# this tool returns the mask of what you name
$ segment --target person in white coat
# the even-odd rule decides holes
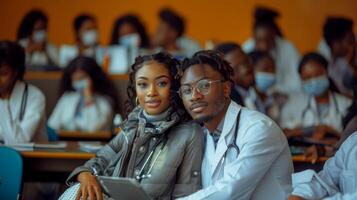
[[[256,50],[269,52],[274,59],[276,64],[277,70],[277,89],[282,92],[289,93],[299,91],[300,87],[300,81],[297,69],[298,64],[300,57],[299,53],[296,48],[291,42],[284,38],[282,33],[275,20],[279,15],[279,13],[275,11],[268,8],[261,7],[257,7],[255,11],[254,16],[255,20],[253,28],[254,37],[247,40],[243,45],[243,50],[247,53],[249,53]]]
[[[346,113],[348,108],[351,104],[351,100],[337,93],[333,89],[333,85],[327,76],[327,68],[328,64],[325,58],[319,54],[315,53],[307,53],[302,59],[299,66],[299,71],[301,78],[303,81],[302,87],[304,92],[293,95],[289,98],[289,101],[283,109],[280,126],[285,129],[285,132],[288,138],[293,137],[301,137],[299,136],[311,137],[320,141],[329,135],[335,137],[337,141],[342,129],[342,118]]]
[[[45,124],[46,120],[45,113],[45,98],[41,91],[35,87],[23,81],[23,77],[25,72],[25,54],[24,49],[14,42],[2,41],[0,43],[0,111],[1,115],[0,124],[0,143],[4,143],[6,145],[10,145],[19,143],[38,142],[42,142],[47,141],[47,134]]]
[[[91,132],[101,130],[110,130],[113,113],[114,114],[119,113],[117,92],[114,85],[95,61],[94,59],[87,57],[76,57],[69,65],[64,72],[61,83],[61,88],[60,92],[61,96],[49,120],[48,125],[55,130],[72,130]]]
[[[316,173],[312,170],[307,170],[293,175],[293,185],[294,189],[291,196],[290,195],[289,200],[317,199],[334,200],[352,200],[357,199],[357,161],[356,157],[357,153],[357,130],[345,141],[335,155],[335,156],[326,161],[322,171]]]
[[[280,199],[286,199],[291,190],[291,175],[293,168],[291,156],[286,138],[277,125],[268,117],[258,112],[241,107],[230,99],[232,69],[217,51],[201,51],[194,54],[192,58],[184,60],[182,66],[181,86],[179,92],[185,107],[195,121],[204,124],[205,140],[206,140],[204,157],[202,165],[202,183],[203,189],[183,199]]]
[[[25,48],[26,56],[26,67],[32,70],[45,70],[46,67],[58,65],[58,53],[57,49],[54,45],[49,42],[48,37],[47,28],[48,30],[48,19],[45,13],[40,10],[32,10],[25,15],[20,24],[17,35],[17,39],[20,45]]]

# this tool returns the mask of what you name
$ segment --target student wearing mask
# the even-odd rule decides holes
[[[138,16],[130,14],[119,17],[117,20],[116,20],[113,27],[112,34],[110,42],[110,45],[120,45],[145,49],[148,49],[150,45],[149,40],[146,29],[144,25],[141,21]]]
[[[342,130],[342,117],[346,114],[347,108],[351,105],[351,100],[335,92],[333,84],[328,78],[327,69],[328,64],[325,58],[316,53],[307,53],[302,59],[299,65],[299,71],[302,81],[303,93],[299,93],[292,95],[282,112],[282,117],[281,126],[286,129],[285,131],[288,138],[293,137],[312,137],[313,139],[320,140],[326,139],[332,136],[332,142],[336,142],[338,139]]]
[[[185,28],[185,23],[183,18],[173,10],[168,8],[160,9],[159,16],[160,20],[155,34],[152,42],[154,47],[155,48],[164,50],[170,53],[176,57],[180,59],[185,58],[183,57],[189,56],[200,49],[198,43],[189,38],[184,36]]]
[[[41,91],[35,87],[23,81],[25,70],[25,53],[23,48],[13,42],[5,41],[0,41],[0,110],[1,114],[0,127],[0,143],[10,144],[36,142],[42,142],[47,141],[47,134],[45,126],[46,119],[45,114],[45,98]]]
[[[275,63],[273,59],[269,53],[260,51],[254,51],[248,54],[254,68],[255,85],[254,89],[250,90],[249,95],[246,100],[246,106],[252,109],[257,110],[267,115],[273,119],[276,123],[280,123],[280,114],[282,109],[284,105],[288,99],[288,96],[276,91],[276,70]]]
[[[337,87],[338,91],[343,94],[349,97],[352,97],[352,86],[357,84],[357,45],[355,37],[353,31],[353,22],[351,19],[340,17],[330,17],[326,19],[323,29],[324,39],[326,41],[328,48],[328,53],[326,58],[329,60],[328,73],[329,76]],[[319,51],[325,51],[320,49]]]
[[[177,93],[179,82],[177,78],[178,61],[168,54],[160,53],[157,54],[137,57],[129,76],[127,109],[128,117],[122,125],[121,132],[96,154],[97,155],[82,166],[75,169],[69,177],[67,182],[81,182],[73,190],[79,187],[77,199],[88,199],[102,199],[101,188],[94,175],[96,170],[98,175],[118,177],[128,177],[136,179],[149,196],[153,199],[174,199],[191,194],[201,188],[201,165],[203,150],[203,136],[201,128],[198,124],[192,123],[182,104]],[[66,192],[62,198],[65,199]]]
[[[75,34],[75,39],[76,45],[63,45],[60,50],[60,65],[63,67],[67,66],[69,62],[73,59],[78,56],[85,56],[94,58],[101,65],[103,61],[104,52],[103,48],[100,47],[98,43],[98,32],[96,19],[92,15],[86,14],[81,14],[75,18],[73,25],[74,30]]]
[[[220,44],[216,47],[216,50],[224,54],[224,59],[228,61],[233,70],[232,81],[233,79],[234,85],[232,88],[231,95],[232,100],[241,106],[245,106],[245,101],[249,95],[249,91],[253,89],[254,83],[254,71],[250,61],[247,55],[246,55],[238,44],[231,42],[228,42]]]
[[[80,56],[71,61],[71,62],[65,70],[61,81],[60,98],[48,122],[48,125],[55,130],[75,130],[91,132],[101,130],[109,130],[111,127],[111,121],[114,113],[119,113],[119,103],[116,89],[114,85],[98,65],[94,59],[86,57]]]
[[[260,51],[265,51],[269,52],[275,61],[276,65],[276,81],[277,89],[282,92],[286,93],[290,93],[294,92],[299,91],[300,87],[300,81],[299,76],[297,70],[299,59],[299,54],[297,50],[291,42],[284,38],[282,33],[275,20],[279,17],[279,13],[275,11],[268,8],[262,7],[257,7],[255,11],[254,16],[255,20],[253,28],[253,37],[243,44],[243,50],[247,53],[257,50]]]
[[[318,173],[316,173],[312,170],[307,170],[293,175],[294,189],[291,196],[290,195],[289,200],[311,200],[315,199],[342,200],[352,200],[357,198],[357,177],[356,173],[357,169],[357,161],[356,157],[357,151],[357,130],[345,141],[335,155],[335,156],[326,161],[322,170]]]
[[[182,72],[181,85],[179,92],[185,107],[195,121],[203,124],[205,139],[205,151],[202,166],[202,183],[203,189],[183,199],[260,199],[286,199],[291,190],[291,174],[293,170],[291,156],[286,138],[278,126],[269,118],[258,112],[244,108],[232,101],[230,97],[232,68],[220,55],[217,51],[199,51],[192,58],[184,60],[181,68]]]
[[[26,68],[33,70],[43,70],[50,66],[58,65],[58,52],[56,47],[48,41],[48,19],[45,13],[40,10],[30,10],[23,18],[18,29],[17,40],[21,46],[25,48],[26,56]]]

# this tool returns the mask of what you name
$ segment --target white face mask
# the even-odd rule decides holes
[[[129,47],[138,47],[140,42],[140,36],[136,33],[132,34],[131,34],[123,36],[120,38],[119,39],[119,44],[122,45]]]
[[[80,92],[84,90],[88,85],[88,80],[86,79],[81,79],[83,80],[74,81],[72,82],[72,86],[76,91]]]
[[[47,34],[46,30],[37,30],[39,31],[35,31],[32,36],[32,40],[36,43],[41,43],[45,42],[47,38]]]
[[[92,46],[96,44],[97,42],[98,34],[96,30],[88,30],[90,31],[85,31],[82,36],[81,39],[82,43],[87,46]]]

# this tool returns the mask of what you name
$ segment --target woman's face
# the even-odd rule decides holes
[[[169,107],[170,103],[170,98],[171,78],[168,69],[162,64],[155,61],[152,61],[145,64],[136,72],[135,77],[135,84],[136,92],[140,106],[150,115],[156,115],[161,113],[165,111]]]
[[[5,64],[0,64],[0,94],[5,93],[3,92],[8,92],[9,89],[13,84],[16,79],[16,74],[18,74],[7,65]]]
[[[73,89],[75,89],[77,91],[84,91],[86,88],[91,87],[92,82],[90,77],[85,71],[81,70],[76,70],[76,71],[72,73],[71,80]]]
[[[119,26],[118,33],[119,34],[118,37],[119,39],[120,37],[132,34],[137,33],[137,31],[133,25],[129,23],[124,23],[120,28]]]

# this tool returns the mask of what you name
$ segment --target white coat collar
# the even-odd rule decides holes
[[[19,114],[21,105],[21,103],[23,96],[25,87],[25,83],[21,81],[16,81],[15,85],[12,91],[9,102],[12,112],[12,117],[14,120],[19,118]]]

